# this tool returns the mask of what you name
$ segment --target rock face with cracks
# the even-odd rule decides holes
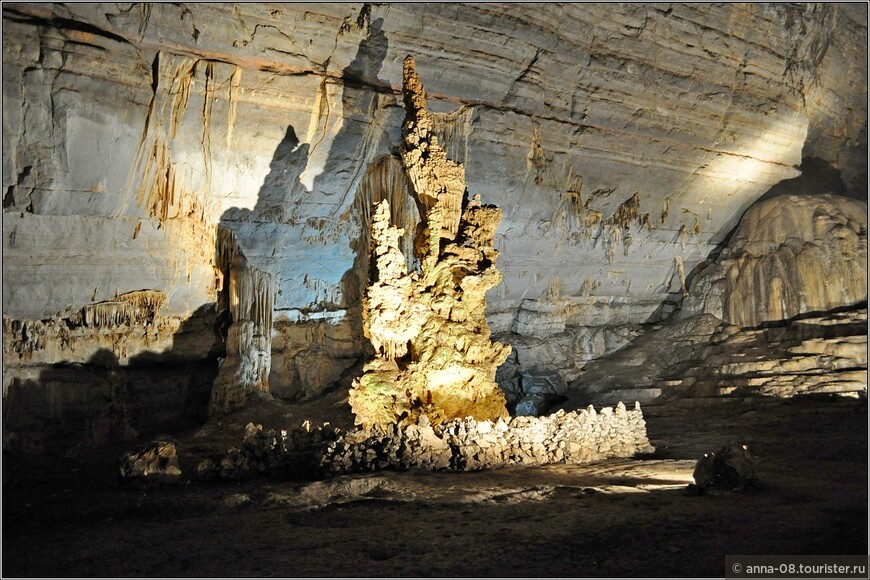
[[[761,395],[783,397],[828,393],[852,397],[867,397],[867,205],[861,201],[830,194],[810,196],[782,195],[763,200],[748,209],[724,249],[705,267],[694,274],[679,314],[654,327],[600,364],[591,364],[570,387],[583,393],[582,402],[607,402],[630,396],[645,403],[658,396],[700,399]]]
[[[449,160],[432,131],[432,122],[426,110],[426,92],[416,72],[412,56],[405,59],[403,91],[406,109],[402,157],[421,216],[416,235],[415,252],[421,271],[409,272],[398,242],[405,231],[390,225],[389,202],[385,199],[376,206],[372,224],[376,278],[368,288],[363,310],[364,330],[376,351],[376,359],[366,364],[363,376],[354,382],[349,399],[358,425],[414,424],[422,414],[435,423],[469,416],[482,421],[507,416],[505,399],[495,380],[496,369],[508,357],[511,347],[490,341],[485,312],[485,293],[502,279],[494,264],[498,254],[492,243],[501,214],[499,208],[481,205],[479,195],[463,204],[465,185],[463,165]]]

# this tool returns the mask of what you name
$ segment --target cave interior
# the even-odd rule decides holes
[[[868,550],[867,271],[867,4],[838,3],[275,3],[3,3],[2,455],[3,577],[327,576],[734,577],[735,558],[781,554],[849,558],[866,566]]]

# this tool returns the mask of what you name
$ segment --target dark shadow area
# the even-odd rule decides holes
[[[758,202],[785,194],[806,196],[827,193],[833,193],[839,195],[849,196],[849,192],[841,176],[841,171],[833,167],[828,161],[815,157],[804,157],[799,168],[801,174],[797,177],[781,181],[773,186],[755,201]]]
[[[726,554],[866,554],[867,543],[867,401],[842,400],[823,405],[809,399],[745,401],[735,405],[644,408],[649,437],[658,450],[653,456],[582,465],[523,466],[467,473],[371,473],[307,486],[274,480],[189,485],[138,492],[112,490],[85,480],[94,473],[70,474],[29,487],[3,488],[3,576],[52,577],[88,576],[141,577],[192,576],[479,577],[649,577],[722,577]],[[747,444],[756,462],[762,490],[714,490],[698,497],[687,496],[685,486],[698,458],[734,440]]]
[[[13,379],[3,399],[4,459],[14,458],[19,453],[56,455],[64,453],[77,454],[103,447],[115,447],[148,438],[159,432],[184,430],[200,425],[206,420],[209,397],[218,366],[218,357],[223,355],[223,343],[217,331],[213,304],[201,306],[186,320],[173,337],[173,348],[163,353],[147,352],[131,357],[126,364],[120,364],[118,355],[106,347],[99,350],[84,364],[56,364],[45,367],[36,379]]]

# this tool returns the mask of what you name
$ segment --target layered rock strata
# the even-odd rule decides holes
[[[506,416],[505,399],[495,380],[496,370],[510,352],[510,346],[491,342],[485,314],[485,293],[502,279],[495,265],[498,253],[493,247],[494,234],[502,213],[497,207],[481,205],[479,195],[467,201],[463,165],[449,160],[432,131],[432,123],[426,108],[426,93],[416,72],[414,60],[410,56],[405,59],[404,85],[406,116],[403,132],[402,158],[422,218],[416,233],[415,252],[420,270],[409,272],[399,241],[405,231],[390,224],[389,200],[378,202],[372,220],[374,277],[365,294],[363,317],[364,331],[375,349],[376,358],[364,366],[364,374],[354,382],[349,398],[357,425],[415,424],[422,415],[434,423],[470,416],[482,421]]]
[[[582,463],[652,452],[640,406],[628,409],[620,402],[615,408],[607,407],[596,412],[594,408],[567,413],[563,411],[544,417],[516,417],[509,420],[477,421],[469,417],[432,426],[424,415],[418,424],[357,429],[346,433],[328,426],[290,430],[263,430],[259,425],[249,424],[241,448],[234,448],[222,457],[203,461],[197,468],[198,478],[244,479],[261,474],[291,478],[319,476],[390,469],[399,470],[412,469],[470,471],[516,465],[538,465],[554,463]]]
[[[667,398],[682,398],[700,401],[758,395],[784,397],[817,394],[828,394],[866,399],[868,388],[867,355],[867,311],[866,307],[823,314],[799,316],[783,324],[750,329],[741,329],[723,324],[706,344],[699,345],[688,359],[666,370],[656,385]]]
[[[73,362],[85,362],[100,349],[112,349],[121,359],[127,359],[130,351],[137,352],[143,345],[156,347],[161,350],[167,346],[166,341],[177,328],[177,322],[158,314],[166,299],[164,292],[144,290],[117,295],[108,300],[86,304],[78,308],[71,308],[43,320],[17,320],[7,317],[3,318],[3,353],[6,364],[16,363],[21,366],[48,364],[61,360]]]
[[[162,312],[167,296],[159,291],[142,290],[116,295],[107,300],[67,309],[43,320],[15,320],[4,316],[3,339],[3,449],[37,453],[50,451],[63,452],[85,445],[98,445],[134,437],[138,432],[186,426],[204,419],[217,368],[216,357],[223,352],[220,339],[212,333],[216,317],[213,309],[205,307],[189,317],[167,316]]]
[[[686,276],[722,241],[746,207],[812,156],[831,166],[850,195],[866,196],[867,8],[861,4],[671,4],[667,5],[386,3],[305,5],[136,3],[3,4],[3,314],[23,324],[145,288],[166,294],[162,314],[185,321],[185,333],[160,339],[174,344],[173,357],[197,361],[214,332],[198,315],[218,301],[221,284],[216,249],[219,224],[233,231],[250,265],[273,276],[273,343],[257,347],[269,358],[269,386],[287,398],[312,397],[334,386],[366,349],[360,319],[360,239],[367,246],[372,183],[396,173],[394,151],[401,142],[403,56],[414,52],[428,81],[433,131],[450,158],[465,162],[467,186],[505,212],[494,238],[504,279],[489,292],[487,322],[515,344],[520,375],[546,360],[569,384],[589,361],[624,345],[643,323],[668,315],[681,297]],[[153,352],[151,345],[129,343],[129,356]],[[417,219],[410,211],[393,217],[400,227]],[[390,199],[391,211],[401,214],[399,199]],[[65,350],[52,363],[73,361]],[[4,361],[4,377],[18,363]]]

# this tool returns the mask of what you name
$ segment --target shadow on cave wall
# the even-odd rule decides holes
[[[757,199],[755,203],[785,194],[805,196],[826,193],[848,196],[847,186],[843,180],[841,171],[833,167],[828,161],[815,157],[804,157],[799,168],[801,174],[794,178],[784,180],[774,185],[770,189]]]
[[[120,445],[161,432],[172,432],[196,427],[206,420],[210,393],[218,368],[218,357],[224,354],[223,342],[216,329],[214,305],[206,304],[192,314],[174,335],[172,349],[162,353],[146,352],[130,357],[125,365],[120,364],[118,355],[110,349],[101,348],[83,364],[61,363],[45,367],[36,379],[13,379],[3,395],[3,451],[55,454],[75,449],[81,450]]]
[[[338,227],[347,229],[354,258],[352,264],[340,278],[341,296],[337,303],[324,302],[326,310],[345,310],[352,340],[359,345],[354,364],[361,364],[361,359],[369,354],[370,347],[363,336],[360,301],[368,270],[368,231],[354,237],[350,231],[352,218],[362,223],[358,216],[338,217],[338,211],[348,206],[347,197],[353,191],[336,191],[334,184],[345,179],[348,186],[357,183],[366,169],[358,166],[367,146],[386,140],[386,129],[373,140],[369,130],[372,119],[379,106],[379,94],[393,95],[392,87],[378,77],[388,50],[388,40],[382,29],[383,19],[370,20],[370,10],[367,4],[360,13],[356,25],[367,28],[367,35],[360,43],[354,59],[342,72],[342,108],[345,118],[341,128],[332,141],[324,166],[314,179],[310,191],[301,180],[311,155],[317,146],[322,146],[319,135],[313,139],[313,144],[301,143],[295,127],[288,125],[283,138],[276,148],[253,209],[231,208],[224,212],[219,222],[221,227],[235,232],[241,250],[251,262],[272,274],[275,280],[277,297],[284,282],[279,268],[259,258],[273,256],[282,257],[282,226],[305,228],[306,233],[325,226],[318,219],[300,213],[299,206],[317,199],[334,205],[330,217]],[[255,244],[240,227],[244,223],[262,224],[263,235],[255,234]],[[326,351],[326,345],[305,345],[310,349]],[[221,313],[224,328],[231,322]],[[307,305],[292,305],[304,312]],[[271,376],[280,371],[273,364]],[[323,385],[323,392],[328,391],[333,385]],[[224,293],[230,277],[226,275]],[[253,244],[258,247],[256,254],[252,249]]]

